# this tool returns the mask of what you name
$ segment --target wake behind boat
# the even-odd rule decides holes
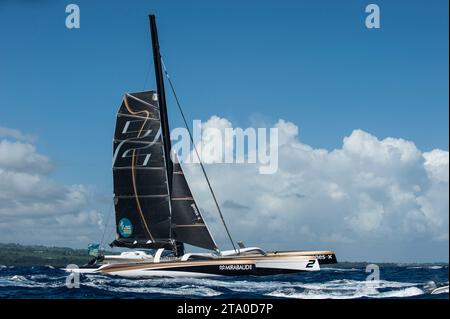
[[[240,242],[237,248],[228,229],[201,161],[200,164],[228,236],[234,249],[227,251],[221,251],[215,242],[193,196],[180,164],[172,159],[170,136],[163,75],[162,61],[160,53],[155,18],[151,14],[150,23],[157,90],[125,94],[117,115],[114,139],[113,161],[114,203],[116,216],[117,236],[110,246],[134,249],[120,255],[98,256],[88,266],[78,269],[68,269],[68,271],[91,272],[130,277],[145,277],[164,276],[171,277],[186,276],[193,277],[253,275],[258,276],[320,270],[320,265],[337,263],[334,251],[265,251],[257,247],[246,247]],[[185,253],[184,243],[211,251],[207,253]],[[154,255],[142,250],[155,250]]]

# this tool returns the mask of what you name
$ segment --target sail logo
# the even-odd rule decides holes
[[[196,206],[195,203],[192,203],[190,206],[194,212],[194,213],[197,218],[197,220],[201,220],[201,218]]]
[[[128,218],[123,218],[119,221],[118,226],[118,228],[119,234],[123,237],[127,238],[131,236],[133,232],[133,226],[131,222]]]
[[[253,270],[253,265],[251,264],[234,264],[230,265],[219,265],[219,270],[233,271],[238,270],[245,270],[243,271]]]
[[[146,141],[145,139],[154,131],[150,129],[141,131],[136,131],[130,130],[131,124],[137,121],[127,121],[124,126],[121,133],[123,135],[133,133],[137,133],[137,136],[130,138],[125,139],[120,142],[115,151],[113,157],[113,165],[114,167],[121,151],[123,153],[119,156],[122,158],[135,158],[133,157],[142,158],[139,165],[137,162],[136,166],[147,166],[152,154],[148,152],[151,146],[158,142],[161,136],[161,128],[157,131],[152,141]],[[124,147],[136,144],[142,145],[139,147]],[[144,132],[144,134],[140,135],[138,134]],[[139,151],[138,155],[135,151]]]

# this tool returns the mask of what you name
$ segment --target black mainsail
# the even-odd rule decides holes
[[[150,16],[150,20],[157,91],[151,91],[125,94],[117,115],[114,138],[113,159],[114,200],[116,216],[117,237],[112,246],[135,248],[162,248],[173,249],[177,255],[182,254],[184,243],[203,248],[214,250],[218,249],[202,217],[179,163],[174,164],[169,157],[171,148],[170,134],[162,73],[161,59],[154,16]]]
[[[163,138],[161,132],[161,122],[156,92],[150,91],[146,92],[126,94],[117,114],[115,133],[114,137],[113,166],[114,198],[118,236],[112,245],[124,247],[168,248],[172,246],[170,228],[170,193],[169,189]]]
[[[167,161],[171,161],[165,154],[165,140],[162,134],[160,110],[155,91],[142,92],[126,94],[117,114],[114,139],[113,164],[114,196],[117,230],[117,238],[112,244],[119,247],[140,248],[164,248],[173,249],[178,242],[216,251],[217,247],[205,223],[187,182],[180,164],[174,164],[171,176],[167,173]],[[168,182],[171,179],[170,188]]]

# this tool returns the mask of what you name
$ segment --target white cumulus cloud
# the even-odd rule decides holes
[[[273,249],[336,249],[343,259],[423,261],[448,260],[449,206],[449,155],[448,151],[435,149],[424,153],[411,141],[393,137],[382,139],[362,130],[356,129],[343,139],[342,147],[334,150],[317,149],[300,141],[298,125],[281,119],[273,126],[278,128],[279,154],[279,167],[277,173],[270,175],[260,175],[257,164],[213,164],[206,167],[219,200],[224,205],[223,210],[236,240],[243,240],[249,245],[258,245]],[[218,241],[226,245],[226,237],[198,165],[185,163],[186,175],[214,233],[218,234]],[[214,126],[220,129],[232,126],[230,121],[215,116],[205,123],[206,127]],[[210,143],[218,143],[212,138]]]
[[[285,120],[280,120],[273,125],[278,129],[278,170],[273,174],[260,174],[259,164],[209,164],[206,168],[229,227],[236,240],[242,240],[248,245],[257,245],[267,249],[335,249],[340,260],[398,261],[448,261],[449,225],[449,151],[437,149],[424,151],[418,149],[413,142],[393,137],[381,139],[358,128],[343,138],[342,146],[333,150],[315,148],[301,141],[299,126]],[[0,136],[0,241],[80,246],[98,238],[103,228],[102,215],[92,206],[92,189],[84,185],[65,185],[51,178],[50,173],[55,168],[50,158],[38,152],[36,146],[31,140],[21,139],[19,132],[16,138],[11,134]],[[220,246],[228,249],[227,238],[198,164],[184,164],[185,173],[207,222]],[[214,116],[202,126],[222,129],[233,127],[231,120]],[[213,135],[204,141],[203,149],[209,150],[220,141]],[[203,156],[212,155],[206,151]]]
[[[51,179],[49,175],[54,168],[53,164],[47,156],[40,154],[30,140],[22,137],[28,136],[17,130],[1,128],[0,135],[0,160],[0,242],[11,242],[59,245],[82,246],[88,241],[97,238],[102,220],[102,215],[88,206],[91,201],[91,191],[88,187],[81,185],[65,185]]]

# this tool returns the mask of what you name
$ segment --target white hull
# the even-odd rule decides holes
[[[265,255],[249,255],[223,256],[201,260],[171,259],[140,262],[129,262],[104,264],[96,268],[91,267],[76,269],[67,269],[67,271],[82,273],[95,273],[132,278],[173,277],[201,277],[234,276],[260,276],[311,271],[319,271],[321,260],[318,256],[327,255],[334,255],[334,252],[307,252],[286,252],[268,253]]]

